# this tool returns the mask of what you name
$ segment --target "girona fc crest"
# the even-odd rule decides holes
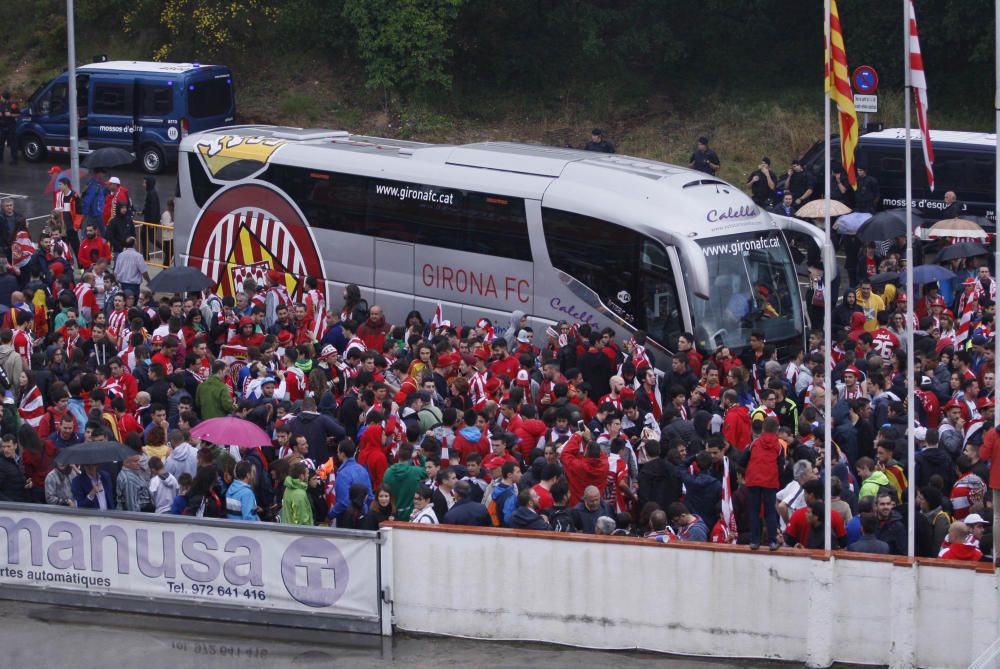
[[[269,270],[276,270],[284,274],[286,288],[295,301],[301,300],[305,291],[304,277],[313,276],[320,279],[319,290],[325,287],[323,265],[310,230],[296,208],[278,192],[259,184],[247,184],[230,188],[209,202],[202,211],[194,227],[188,252],[188,265],[198,268],[217,283],[221,295],[236,295],[245,279],[252,278],[261,286]]]

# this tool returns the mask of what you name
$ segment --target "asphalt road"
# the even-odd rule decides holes
[[[408,666],[426,669],[450,669],[460,666],[512,669],[530,666],[534,669],[637,669],[654,665],[662,669],[726,669],[789,666],[775,663],[711,661],[640,653],[606,652],[530,644],[494,643],[460,639],[398,636],[390,640],[373,637],[281,631],[274,628],[220,624],[100,611],[89,611],[11,601],[0,601],[0,636],[5,667],[141,667],[145,669],[175,669],[179,667],[210,667],[214,669],[277,669],[285,667],[339,667],[359,669]]]
[[[15,210],[29,218],[49,216],[53,203],[51,193],[46,194],[45,190],[51,179],[48,171],[54,166],[69,171],[69,156],[50,154],[40,163],[28,163],[21,158],[17,166],[9,165],[9,152],[6,161],[0,161],[0,197],[13,197],[15,202]],[[136,165],[109,170],[109,175],[118,176],[128,189],[134,205],[141,209],[144,199],[143,180],[144,172]],[[176,192],[176,171],[171,167],[167,172],[156,176],[161,205],[165,204],[167,199]],[[81,180],[81,188],[85,188],[88,179],[86,175]]]

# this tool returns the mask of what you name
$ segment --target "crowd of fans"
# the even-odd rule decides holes
[[[916,369],[905,369],[905,296],[892,282],[873,286],[869,277],[896,259],[892,247],[863,257],[856,286],[845,292],[833,311],[834,345],[825,352],[820,329],[783,361],[758,331],[743,352],[699,350],[692,334],[681,334],[669,359],[637,332],[621,347],[615,331],[566,321],[536,333],[520,311],[507,323],[453,324],[412,311],[401,324],[390,324],[379,305],[365,303],[356,285],[345,288],[341,307],[329,309],[318,281],[308,277],[293,301],[286,275],[271,270],[260,282],[248,278],[235,298],[209,292],[156,297],[147,289],[114,280],[97,225],[85,225],[78,253],[49,250],[45,264],[22,270],[0,259],[0,303],[7,305],[0,333],[0,378],[4,386],[0,499],[71,506],[370,529],[387,520],[647,537],[651,540],[738,543],[774,550],[823,547],[827,532],[838,549],[904,555],[907,549],[907,488],[917,486],[916,554],[978,560],[992,552],[990,463],[999,435],[993,428],[994,394],[993,320],[996,285],[988,267],[959,264],[955,290],[928,283],[917,300]],[[189,432],[202,420],[229,415],[253,421],[274,438],[271,446],[251,449],[193,441]],[[59,451],[85,441],[120,441],[136,453],[122,462],[79,467],[54,464]],[[906,430],[913,429],[918,446],[915,482],[907,479]],[[831,528],[824,527],[823,479],[829,475],[833,491]],[[915,384],[917,424],[907,425],[906,384]],[[823,471],[825,430],[832,430],[832,472]],[[809,305],[822,287],[822,268],[813,264]],[[824,388],[824,365],[832,365],[834,388]],[[833,394],[832,415],[823,415],[825,392]]]

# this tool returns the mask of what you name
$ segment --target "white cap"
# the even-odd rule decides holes
[[[112,176],[114,177],[110,177],[108,181],[110,184],[114,184],[119,185],[121,184],[120,178]]]
[[[927,428],[923,427],[918,427],[914,429],[914,436],[915,440],[920,441],[925,441],[927,434]]]
[[[976,513],[972,513],[967,516],[962,520],[966,525],[985,524],[991,524],[980,515]]]
[[[518,333],[517,337],[517,341],[523,343],[527,343],[530,341],[529,336],[527,331],[522,329]]]

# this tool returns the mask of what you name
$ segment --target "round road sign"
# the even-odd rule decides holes
[[[857,92],[863,94],[872,94],[877,90],[879,82],[878,75],[874,68],[866,65],[857,67],[852,76],[852,84]]]

